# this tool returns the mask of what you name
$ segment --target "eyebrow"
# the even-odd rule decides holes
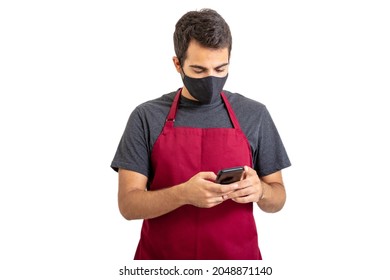
[[[189,67],[201,70],[207,70],[207,68],[199,65],[195,65],[196,64],[192,65],[189,65]],[[223,67],[229,64],[230,63],[224,63],[216,67],[214,68],[217,69],[218,69]]]

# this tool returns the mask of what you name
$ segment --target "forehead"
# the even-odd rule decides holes
[[[217,49],[213,49],[204,47],[192,39],[187,50],[187,56],[184,64],[193,64],[200,65],[206,67],[215,67],[224,63],[229,63],[229,57],[228,48]]]

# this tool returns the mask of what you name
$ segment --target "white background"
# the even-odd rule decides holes
[[[129,115],[139,103],[177,89],[182,83],[170,60],[174,54],[172,36],[176,22],[186,11],[208,7],[216,9],[229,23],[233,36],[233,46],[229,78],[225,88],[245,95],[267,105],[283,139],[293,165],[284,171],[288,200],[283,210],[275,214],[266,214],[256,209],[261,249],[265,260],[261,265],[273,266],[274,273],[270,279],[324,279],[359,276],[374,279],[388,279],[389,226],[388,172],[390,153],[388,98],[390,91],[390,9],[385,1],[208,1],[2,1],[0,5],[0,168],[0,237],[0,279],[119,279],[118,270],[124,266],[136,267],[132,260],[139,235],[140,221],[125,221],[117,209],[117,174],[111,170],[110,165]],[[202,265],[232,265],[238,263],[216,262]],[[200,263],[182,263],[184,267],[200,267]]]

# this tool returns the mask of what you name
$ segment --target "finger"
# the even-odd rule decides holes
[[[207,202],[206,205],[207,208],[210,208],[220,204],[225,201],[224,197],[222,196],[218,196],[214,197]]]
[[[214,192],[221,196],[224,195],[226,195],[232,192],[233,192],[239,188],[239,185],[237,183],[233,183],[231,184],[224,185],[220,184],[214,184],[214,189],[213,187]]]
[[[249,175],[253,175],[256,171],[248,166],[244,166],[244,170],[246,175],[248,176]]]
[[[244,179],[242,180],[238,182],[237,181],[238,187],[237,186],[236,190],[240,189],[244,189],[250,187],[252,184],[250,180],[248,179]]]
[[[256,195],[257,192],[258,194],[258,190],[252,185],[250,185],[245,187],[240,189],[240,188],[233,192],[228,194],[228,197],[232,199],[234,198],[243,197],[251,195]]]
[[[235,191],[228,194],[227,195],[228,198],[233,199],[249,195],[250,194],[246,191],[242,190],[237,190],[239,191]]]
[[[240,204],[249,203],[256,201],[254,195],[247,195],[249,196],[238,197],[231,199],[237,203],[242,203]]]
[[[215,181],[217,176],[214,172],[200,172],[199,175],[202,179],[211,181]]]

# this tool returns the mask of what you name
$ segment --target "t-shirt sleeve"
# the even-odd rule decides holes
[[[149,175],[149,157],[148,140],[147,130],[143,128],[145,128],[145,123],[142,117],[141,109],[137,108],[131,113],[124,132],[121,138],[116,152],[113,160],[111,166],[116,172],[120,168],[134,171],[142,174],[148,177]]]
[[[264,108],[261,118],[259,129],[258,144],[257,152],[254,159],[255,169],[259,171],[260,176],[265,176],[273,173],[283,169],[290,166],[291,164],[285,148],[283,144],[282,140],[267,108]]]

